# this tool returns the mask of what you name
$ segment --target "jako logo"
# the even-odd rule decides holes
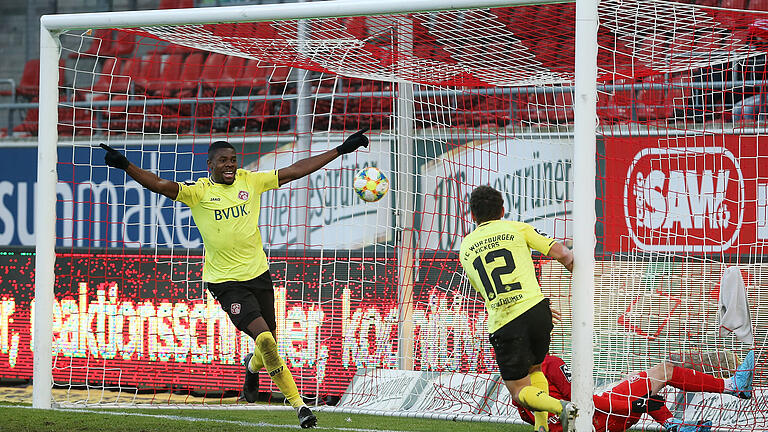
[[[628,231],[639,248],[650,251],[681,252],[719,252],[728,249],[737,238],[743,219],[744,179],[738,162],[730,151],[721,147],[678,147],[674,148],[651,148],[640,151],[634,158],[627,173],[624,192],[624,213]]]

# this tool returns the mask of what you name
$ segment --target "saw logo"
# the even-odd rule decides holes
[[[681,252],[719,252],[729,249],[737,237],[743,221],[744,179],[738,162],[730,151],[722,147],[677,147],[673,148],[647,148],[636,154],[628,170],[624,190],[624,210],[626,225],[631,236],[639,248],[650,251]]]

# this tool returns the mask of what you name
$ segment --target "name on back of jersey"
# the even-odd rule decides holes
[[[514,234],[508,233],[503,233],[497,235],[491,236],[483,239],[469,246],[468,250],[473,253],[478,254],[482,253],[482,252],[499,248],[501,242],[506,241],[514,241]]]
[[[493,302],[489,303],[487,307],[490,309],[496,309],[509,304],[514,304],[523,299],[523,294],[517,294],[510,297],[499,297],[499,299]]]

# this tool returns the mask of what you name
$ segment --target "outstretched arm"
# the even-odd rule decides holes
[[[363,134],[369,129],[366,127],[349,136],[343,143],[336,148],[325,152],[321,154],[300,160],[289,166],[278,170],[278,178],[279,186],[289,182],[303,177],[316,171],[329,163],[341,155],[353,152],[360,147],[367,147],[369,142],[368,138]]]
[[[122,154],[108,145],[101,143],[100,146],[107,152],[105,155],[105,163],[111,167],[122,169],[132,178],[140,184],[151,191],[165,196],[171,199],[175,200],[178,195],[179,189],[178,183],[160,178],[155,174],[139,167],[133,164]]]
[[[555,242],[550,249],[548,256],[552,257],[562,264],[568,271],[573,272],[573,254],[571,250],[566,246],[559,242]]]
[[[279,185],[281,185],[300,178],[312,173],[326,165],[335,159],[340,155],[336,149],[332,149],[321,154],[300,160],[289,166],[278,170],[278,177]]]

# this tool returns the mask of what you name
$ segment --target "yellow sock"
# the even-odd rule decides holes
[[[518,400],[525,406],[534,411],[545,411],[559,415],[562,411],[562,407],[560,401],[551,397],[539,388],[532,386],[526,386],[519,391],[518,396]]]
[[[255,373],[259,371],[264,367],[263,360],[263,356],[261,352],[257,346],[253,350],[253,355],[250,360],[248,366],[249,372]]]
[[[276,341],[271,333],[267,331],[259,334],[255,340],[256,348],[262,355],[263,364],[271,378],[292,406],[297,409],[304,404],[291,373],[278,353]]]
[[[530,376],[531,385],[536,388],[543,391],[547,395],[549,395],[549,384],[544,374],[540,371],[535,371]],[[534,416],[535,422],[534,424],[536,432],[542,427],[549,432],[548,423],[549,412],[545,411],[534,411]]]

